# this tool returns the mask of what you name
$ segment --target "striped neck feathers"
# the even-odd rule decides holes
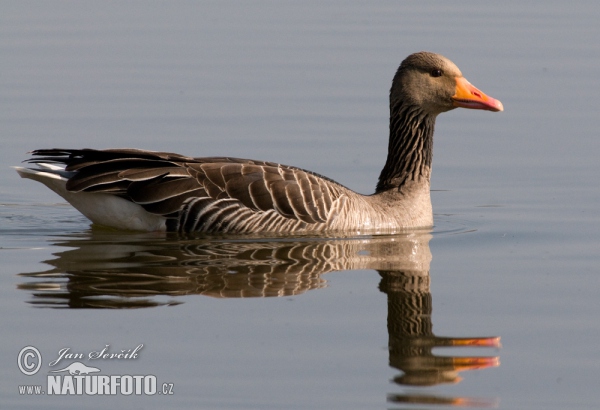
[[[390,134],[387,159],[378,181],[375,193],[396,189],[401,192],[403,186],[410,182],[429,182],[431,172],[433,137],[436,115],[426,114],[419,106],[406,104],[399,101],[390,106]]]

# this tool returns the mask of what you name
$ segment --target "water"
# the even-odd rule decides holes
[[[61,2],[3,2],[0,6],[0,137],[0,230],[2,326],[0,400],[3,408],[105,408],[110,405],[149,408],[438,408],[445,406],[518,409],[598,408],[600,324],[598,257],[600,249],[598,101],[600,54],[598,21],[600,8],[595,2],[496,3],[438,2],[408,5],[388,1],[369,6],[351,2],[251,2],[87,3]],[[453,60],[473,84],[504,103],[506,111],[498,114],[460,110],[439,116],[436,133],[432,193],[436,225],[431,233],[372,238],[290,238],[284,239],[180,238],[91,230],[86,220],[43,186],[20,179],[10,167],[25,159],[27,150],[45,147],[136,147],[195,155],[226,155],[277,161],[317,171],[365,194],[372,191],[387,149],[387,95],[395,68],[408,53],[421,50],[440,52]],[[133,350],[143,343],[137,359],[81,361],[107,375],[155,375],[160,388],[173,386],[172,395],[80,396],[19,395],[18,385],[46,385],[50,362],[65,348],[78,352]],[[27,377],[15,366],[20,349],[34,345],[43,356],[41,372]],[[447,347],[466,338],[471,347]]]

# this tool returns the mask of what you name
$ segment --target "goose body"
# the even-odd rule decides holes
[[[94,150],[90,149],[45,149],[33,151],[28,163],[37,164],[36,168],[16,167],[22,177],[42,182],[70,203],[95,224],[121,229],[151,231],[246,233],[309,233],[313,232],[392,233],[411,228],[432,226],[433,216],[430,195],[430,180],[434,123],[438,114],[459,107],[502,112],[502,104],[473,87],[450,60],[434,53],[422,52],[408,56],[401,64],[394,78],[390,94],[390,135],[387,160],[379,178],[375,193],[371,195],[359,194],[330,179],[300,168],[269,162],[223,157],[194,158],[171,153],[129,149]]]

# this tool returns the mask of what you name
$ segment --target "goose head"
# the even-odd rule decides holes
[[[458,107],[495,111],[503,111],[503,106],[501,102],[488,96],[472,85],[465,79],[457,66],[450,60],[438,54],[427,52],[418,52],[410,55],[402,62],[393,80],[390,95],[390,105],[392,109],[400,104],[419,107],[425,115],[436,116],[440,113],[448,111]]]

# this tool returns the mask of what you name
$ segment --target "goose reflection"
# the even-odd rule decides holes
[[[149,234],[131,235],[92,232],[89,236],[56,241],[55,246],[71,249],[56,253],[56,258],[44,262],[54,267],[44,272],[20,274],[28,279],[18,287],[33,293],[31,303],[39,307],[100,308],[135,308],[184,303],[177,297],[185,295],[202,295],[223,298],[258,297],[278,297],[296,295],[327,286],[322,274],[333,271],[367,269],[377,270],[381,278],[378,289],[387,295],[388,307],[389,365],[402,372],[392,380],[403,386],[429,386],[460,381],[459,372],[498,366],[498,357],[458,357],[437,355],[432,351],[436,347],[468,346],[475,347],[500,347],[499,337],[480,337],[460,338],[435,336],[432,330],[432,301],[429,270],[431,255],[429,247],[430,234],[424,233],[369,238],[321,239],[238,240],[229,238],[194,238],[190,239],[155,237]],[[414,394],[395,394],[388,397],[389,402],[431,404],[492,406],[493,401]]]

